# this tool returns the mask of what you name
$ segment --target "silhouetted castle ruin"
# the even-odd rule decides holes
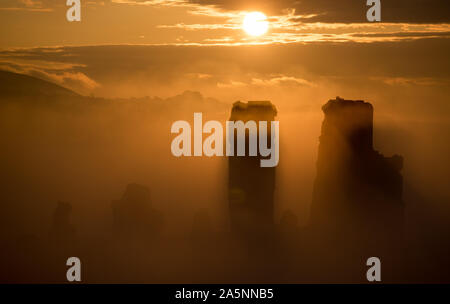
[[[150,191],[147,187],[136,184],[129,184],[120,200],[113,201],[112,205],[113,213],[113,233],[117,238],[125,240],[134,240],[132,239],[143,240],[154,237],[158,233],[162,226],[162,216],[160,212],[151,207]]]
[[[70,218],[72,210],[72,207],[70,203],[64,202],[59,201],[55,210],[53,214],[52,223],[50,230],[50,239],[55,242],[59,243],[66,242],[71,242],[75,237],[75,227],[71,223]]]
[[[363,101],[344,100],[338,97],[334,100],[330,100],[322,109],[325,115],[321,131],[317,165],[317,174],[314,185],[311,213],[311,226],[333,235],[344,235],[349,238],[358,235],[374,242],[381,241],[401,235],[403,223],[403,212],[404,207],[402,199],[403,179],[400,172],[403,164],[403,157],[396,155],[387,158],[373,149],[373,108],[371,104]]]
[[[229,205],[231,225],[232,230],[238,236],[247,239],[255,239],[267,238],[269,234],[273,231],[274,217],[275,167],[263,168],[260,165],[261,156],[249,156],[249,146],[248,129],[245,141],[246,145],[246,156],[236,156],[236,146],[237,140],[236,131],[234,138],[235,156],[228,157],[229,167]],[[243,121],[244,123],[253,120],[258,124],[259,121],[267,121],[267,125],[270,126],[271,122],[276,118],[277,111],[274,105],[267,101],[262,101],[254,102],[250,101],[247,103],[237,102],[233,104],[230,121]],[[271,135],[270,128],[268,128],[267,141],[269,144]]]

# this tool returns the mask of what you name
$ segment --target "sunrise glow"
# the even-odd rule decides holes
[[[260,36],[266,33],[267,33],[269,26],[266,15],[260,12],[251,12],[246,14],[243,23],[243,28],[247,34],[251,35],[252,36]]]

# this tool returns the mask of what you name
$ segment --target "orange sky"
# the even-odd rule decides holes
[[[448,110],[450,29],[449,0],[441,0],[411,0],[382,1],[382,22],[371,23],[366,20],[367,5],[362,0],[264,0],[110,0],[104,1],[82,0],[82,22],[67,22],[66,17],[67,6],[60,0],[1,0],[0,5],[0,69],[26,74],[50,81],[84,94],[105,97],[136,97],[149,96],[170,97],[188,90],[229,102],[255,99],[285,101],[295,107],[305,106],[306,101],[320,104],[337,94],[347,98],[381,100],[394,107],[399,99],[410,104],[408,108],[421,109],[424,101],[432,98],[435,102],[424,110],[440,115]],[[267,15],[270,25],[268,33],[259,37],[250,37],[242,28],[243,18],[248,11],[261,11]]]
[[[82,0],[82,22],[68,22],[65,17],[68,7],[64,5],[65,1],[51,0],[3,0],[0,4],[0,48],[73,45],[138,44],[177,44],[226,45],[286,43],[304,43],[321,41],[332,42],[349,42],[399,41],[435,37],[450,37],[450,28],[448,15],[449,1],[429,0],[425,6],[420,0],[408,1],[396,1],[397,5],[391,6],[392,1],[382,1],[382,23],[367,23],[365,1],[345,0],[336,5],[335,1],[327,0],[314,1],[274,0],[259,1],[215,0],[210,1],[194,0],[110,0],[103,1]],[[270,23],[269,33],[259,38],[249,37],[242,29],[242,21],[247,11],[261,11],[268,15]]]

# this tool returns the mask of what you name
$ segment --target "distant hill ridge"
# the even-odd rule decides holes
[[[54,97],[80,97],[82,96],[68,89],[53,83],[41,79],[26,75],[0,70],[0,98],[5,97],[47,97],[51,96]]]
[[[200,92],[187,90],[180,94],[170,97],[165,98],[144,96],[146,97],[112,98],[108,98],[89,96],[84,96],[54,83],[31,76],[0,70],[0,101],[20,102],[29,105],[62,105],[73,106],[71,105],[85,106],[86,104],[98,106],[114,102],[114,105],[142,105],[147,106],[153,111],[160,111],[164,112],[177,111],[183,111],[191,117],[191,113],[195,111],[206,112],[225,112],[229,111],[230,104],[225,103],[213,98],[204,97]]]

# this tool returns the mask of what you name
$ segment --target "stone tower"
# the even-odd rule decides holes
[[[272,234],[274,222],[275,167],[265,168],[260,166],[261,156],[249,156],[249,135],[247,130],[245,141],[246,145],[246,156],[236,156],[236,150],[233,156],[228,157],[229,169],[229,183],[228,185],[230,218],[232,231],[239,237],[243,238],[247,241],[251,240],[260,241]],[[244,123],[253,120],[258,124],[259,121],[267,121],[268,126],[274,121],[277,114],[276,107],[267,101],[263,101],[253,102],[251,101],[247,103],[236,102],[233,106],[231,114],[230,121],[243,121]],[[270,144],[271,131],[269,127],[267,136]],[[236,149],[236,132],[233,138],[235,151]]]
[[[334,235],[339,235],[347,237],[359,236],[372,239],[374,243],[401,234],[403,223],[403,203],[402,199],[403,179],[400,172],[403,164],[403,158],[397,155],[390,157],[385,157],[373,148],[373,108],[371,104],[363,101],[344,100],[338,97],[334,100],[330,100],[322,109],[325,115],[321,131],[317,165],[317,174],[314,185],[311,213],[311,226],[320,230],[324,230]]]

